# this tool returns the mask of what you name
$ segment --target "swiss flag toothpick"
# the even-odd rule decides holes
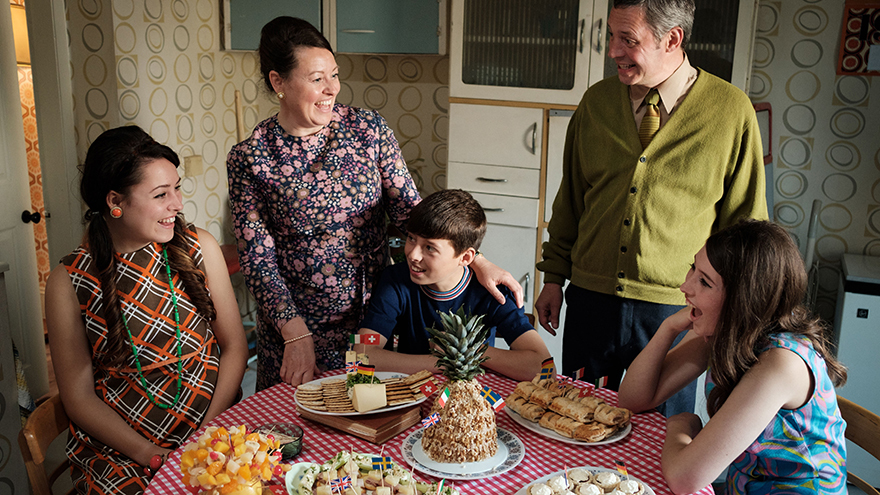
[[[430,380],[420,387],[421,392],[427,397],[431,396],[437,389],[436,385],[431,381]]]

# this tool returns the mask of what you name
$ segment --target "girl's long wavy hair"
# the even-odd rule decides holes
[[[85,217],[86,231],[84,245],[91,255],[98,275],[103,301],[103,314],[108,332],[106,350],[101,363],[107,367],[121,366],[131,354],[131,350],[121,316],[121,305],[116,284],[117,274],[116,255],[107,221],[109,210],[106,199],[109,192],[114,191],[124,196],[143,179],[142,166],[156,159],[166,159],[176,166],[180,163],[177,155],[172,149],[153,140],[151,136],[137,126],[125,126],[104,131],[89,147],[85,161],[81,168],[82,177],[80,187],[81,197],[88,207]],[[173,239],[166,245],[171,269],[177,272],[183,283],[180,289],[184,290],[201,315],[211,322],[216,318],[216,312],[206,286],[206,278],[190,256],[185,234],[186,226],[182,217],[178,216],[175,221]]]
[[[758,361],[758,353],[771,333],[787,332],[809,339],[816,351],[825,359],[829,376],[836,386],[846,382],[847,369],[830,354],[826,326],[803,305],[807,284],[807,275],[797,247],[783,228],[771,222],[752,220],[742,220],[736,224],[712,235],[706,242],[706,251],[710,263],[722,278],[725,295],[712,343],[710,362],[712,377],[715,387],[708,396],[708,409],[710,416],[719,410],[741,378]]]

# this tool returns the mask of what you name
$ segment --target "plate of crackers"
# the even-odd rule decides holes
[[[632,430],[630,410],[606,404],[604,400],[592,395],[583,395],[584,389],[552,380],[542,380],[529,382],[520,382],[512,394],[505,399],[505,410],[512,420],[524,427],[547,438],[574,445],[603,445],[617,442],[627,437]]]
[[[387,406],[360,413],[355,410],[346,388],[346,374],[313,380],[298,386],[294,397],[296,405],[315,414],[338,416],[357,416],[374,414],[396,410],[424,402],[427,398],[420,389],[427,381],[433,381],[433,374],[426,369],[410,375],[394,372],[375,372],[374,376],[377,382],[385,385]]]

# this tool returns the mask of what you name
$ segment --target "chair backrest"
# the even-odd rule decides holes
[[[849,441],[854,443],[880,461],[880,416],[849,400],[838,395],[837,399],[842,416],[846,423],[845,437]],[[880,495],[879,491],[848,470],[848,481],[868,494]]]
[[[56,394],[38,406],[31,414],[27,421],[26,425],[20,432],[18,440],[34,495],[52,495],[51,488],[57,478],[69,469],[70,464],[67,459],[48,473],[45,465],[46,453],[52,441],[69,429],[69,421],[60,398],[60,395]]]

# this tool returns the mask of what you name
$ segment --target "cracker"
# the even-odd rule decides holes
[[[431,372],[427,370],[422,370],[404,378],[403,382],[409,385],[433,376]]]

